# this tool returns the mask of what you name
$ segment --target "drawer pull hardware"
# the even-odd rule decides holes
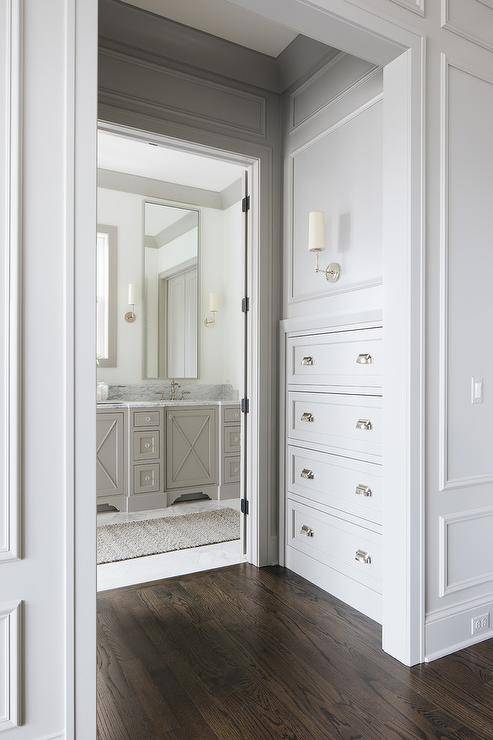
[[[356,486],[355,493],[357,495],[362,495],[366,497],[371,497],[373,494],[371,489],[368,485],[360,484]]]
[[[308,537],[313,537],[314,535],[314,530],[308,526],[306,525],[302,525],[301,529],[301,533],[307,536]]]
[[[314,474],[312,470],[304,468],[301,472],[301,477],[305,479],[312,480],[315,478]]]
[[[355,560],[358,562],[366,564],[371,564],[371,557],[369,553],[363,550],[357,550],[355,554]]]
[[[306,356],[302,358],[301,364],[304,366],[313,366],[314,364],[314,360],[312,356]]]
[[[371,420],[367,419],[359,419],[356,423],[356,429],[361,430],[371,431],[373,427]]]
[[[373,360],[372,356],[368,353],[361,353],[357,356],[356,361],[356,363],[362,365],[369,365],[373,364]]]
[[[312,413],[308,412],[304,412],[301,417],[301,421],[306,422],[314,422],[314,417]]]
[[[148,417],[145,417],[145,420],[148,424],[151,420],[151,417],[150,416],[146,416]]]

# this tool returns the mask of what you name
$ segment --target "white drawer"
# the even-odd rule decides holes
[[[303,442],[312,442],[329,446],[337,452],[353,455],[362,454],[381,455],[382,397],[355,396],[335,394],[288,392],[288,409],[287,432],[289,438]]]
[[[350,386],[380,388],[383,383],[383,332],[381,328],[313,335],[287,338],[287,384]]]
[[[302,504],[288,500],[288,521],[287,544],[374,590],[380,594],[382,590],[381,547],[381,535],[338,518],[315,510]]]
[[[383,481],[382,468],[379,464],[358,461],[322,452],[288,446],[288,472],[287,487],[289,491],[310,501],[339,509],[378,524],[382,524],[382,509]]]

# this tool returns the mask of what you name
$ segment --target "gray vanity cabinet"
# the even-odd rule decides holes
[[[216,407],[194,407],[185,408],[174,408],[166,410],[166,488],[170,490],[189,487],[213,485],[218,483],[218,416]]]
[[[98,411],[96,422],[96,487],[98,499],[126,495],[126,411],[104,412]]]

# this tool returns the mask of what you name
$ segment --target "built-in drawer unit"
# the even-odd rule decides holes
[[[363,462],[331,454],[289,445],[287,467],[287,488],[290,493],[302,497],[315,504],[331,507],[378,524],[382,522],[383,477],[381,465],[368,462]]]
[[[146,460],[159,459],[160,455],[160,430],[150,430],[148,431],[133,431],[133,460],[136,462]]]
[[[132,411],[132,425],[135,427],[160,427],[160,411],[153,411]]]
[[[241,441],[241,429],[240,425],[236,425],[228,426],[225,425],[223,428],[223,448],[225,454],[236,453],[240,453]]]
[[[377,456],[382,454],[381,445],[382,397],[348,395],[327,393],[288,392],[287,427],[288,438],[296,441],[314,443],[328,446],[338,453],[352,456],[362,454]]]
[[[236,424],[240,422],[241,416],[240,406],[233,407],[224,407],[224,424],[234,423]]]
[[[134,494],[159,492],[161,488],[161,478],[160,463],[148,463],[146,464],[135,465],[133,468],[134,488]]]
[[[383,333],[381,328],[298,336],[293,336],[287,339],[287,385],[351,386],[375,388],[381,388],[383,381]]]
[[[381,535],[334,516],[316,510],[300,503],[288,499],[288,520],[287,545],[308,555],[315,559],[379,593],[382,591]]]
[[[224,457],[223,460],[223,483],[226,484],[239,483],[240,479],[240,470],[241,460],[240,456]]]

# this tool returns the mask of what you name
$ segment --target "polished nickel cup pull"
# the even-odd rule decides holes
[[[314,535],[314,530],[306,525],[302,525],[301,529],[301,533],[307,536],[308,537],[313,537]]]
[[[371,557],[369,553],[365,551],[361,550],[357,550],[355,554],[355,560],[358,562],[365,564],[370,564],[371,562]]]
[[[371,420],[367,419],[359,419],[356,423],[356,429],[361,430],[365,430],[369,431],[373,429]]]
[[[356,361],[356,363],[362,365],[369,365],[373,363],[373,359],[371,355],[368,353],[361,353],[357,356]]]
[[[301,364],[304,366],[313,366],[314,364],[314,360],[312,356],[306,356],[302,358]]]
[[[373,495],[371,489],[368,485],[360,484],[356,486],[355,493],[357,495],[362,495],[366,497],[370,497]]]
[[[312,480],[315,478],[314,474],[312,470],[304,468],[301,472],[301,477],[305,479]]]
[[[306,422],[314,422],[314,417],[312,413],[308,412],[304,412],[301,417],[301,421]]]

